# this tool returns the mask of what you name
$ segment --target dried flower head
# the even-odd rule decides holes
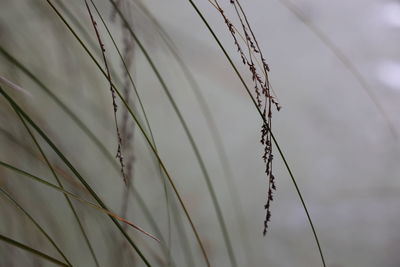
[[[270,69],[268,65],[244,11],[238,0],[229,0],[240,23],[241,30],[238,30],[224,12],[217,0],[212,1],[208,0],[219,12],[223,18],[233,39],[238,52],[244,65],[246,65],[250,72],[253,83],[255,99],[258,107],[262,112],[264,118],[261,130],[261,137],[260,141],[264,148],[264,152],[262,157],[266,165],[265,172],[268,178],[267,200],[265,205],[266,213],[263,234],[267,234],[268,223],[271,217],[270,205],[273,200],[273,193],[276,189],[275,178],[273,174],[272,165],[273,158],[271,129],[272,115],[272,111],[273,105],[279,111],[281,107],[272,93],[269,81],[268,73]]]
[[[97,27],[97,24],[93,16],[90,8],[88,4],[87,0],[85,0],[85,4],[90,17],[90,19],[96,34],[97,40],[99,44],[103,58],[104,63],[106,70],[107,76],[110,86],[110,93],[111,91],[113,109],[115,126],[117,135],[117,143],[118,141],[116,157],[119,161],[124,182],[127,184],[127,180],[124,169],[125,169],[124,158],[122,152],[122,140],[121,135],[118,124],[117,117],[117,113],[118,107],[116,101],[116,94],[113,87],[111,76],[106,56],[105,52],[106,52],[104,44],[101,39],[101,37]]]

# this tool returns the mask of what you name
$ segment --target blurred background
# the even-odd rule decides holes
[[[400,58],[400,1],[381,0],[323,1],[255,0],[241,3],[271,69],[270,82],[283,109],[273,115],[273,131],[294,174],[314,222],[328,266],[400,266]],[[189,128],[203,158],[223,213],[238,266],[321,266],[321,260],[307,218],[289,175],[274,146],[274,166],[277,188],[268,235],[262,235],[268,181],[264,169],[260,139],[261,119],[235,73],[209,32],[188,1],[121,0],[121,8],[158,69]],[[117,158],[112,162],[49,94],[6,55],[11,55],[48,88],[101,142],[113,158],[118,146],[109,84],[46,1],[2,0],[0,4],[0,76],[25,89],[21,92],[0,81],[2,86],[50,137],[112,211],[163,239],[160,244],[128,226],[126,230],[154,266],[204,266],[204,261],[193,234],[171,188],[167,186],[168,200],[155,158],[137,126],[124,118],[124,105],[117,101],[119,127],[128,129],[123,137],[123,153],[126,166],[131,165],[131,186],[136,189],[127,197],[127,190],[120,173]],[[231,266],[211,198],[197,160],[181,124],[161,85],[137,44],[132,40],[108,1],[100,0],[95,2],[126,58],[131,61],[130,70],[145,109],[160,156],[174,180],[205,244],[212,266]],[[51,236],[74,266],[96,266],[76,220],[62,193],[28,179],[2,166],[0,170],[0,187],[11,195]],[[106,214],[75,200],[71,200],[101,266],[145,266]],[[0,101],[0,160],[57,184],[53,176],[26,130],[3,96]],[[0,198],[0,233],[61,260],[56,250],[20,209],[3,193]],[[84,1],[52,1],[56,6],[103,65],[95,34]],[[208,1],[198,0],[196,3],[251,88],[251,76],[238,55],[231,36],[220,14]],[[66,189],[87,200],[94,201],[73,174],[47,144],[35,134]],[[49,262],[2,241],[0,245],[0,266],[53,266]],[[223,165],[198,97],[174,53],[187,65],[208,106],[226,151],[230,166]],[[115,80],[124,87],[127,78],[116,49],[92,7]],[[143,122],[144,117],[136,96],[131,91],[129,99]],[[220,1],[227,15],[234,17],[232,5]],[[165,32],[174,43],[172,53],[165,40]],[[159,229],[160,236],[149,221],[149,213]],[[146,204],[148,213],[143,210],[142,203]]]

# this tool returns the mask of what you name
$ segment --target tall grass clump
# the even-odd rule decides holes
[[[32,2],[7,0],[3,5],[11,10],[11,16],[2,11],[0,34],[1,71],[0,76],[0,131],[3,147],[0,158],[0,186],[1,204],[0,250],[5,251],[0,266],[46,266],[52,264],[64,266],[254,266],[254,247],[245,225],[248,220],[229,155],[224,135],[200,83],[182,55],[175,40],[144,3],[136,0],[78,1],[44,0]],[[245,5],[238,0],[223,1],[209,0],[208,4],[222,20],[220,25],[211,25],[194,1],[188,0],[187,4],[211,35],[239,82],[259,116],[263,166],[267,181],[265,188],[264,221],[258,232],[264,235],[270,231],[271,211],[277,185],[275,177],[275,154],[280,156],[296,189],[314,236],[323,267],[325,262],[316,230],[294,175],[272,129],[273,112],[282,109],[269,81],[270,70],[265,53],[245,10]],[[206,129],[195,129],[193,119],[180,99],[174,84],[187,83],[200,111],[199,117],[205,120]],[[215,172],[208,159],[211,153],[201,146],[204,133],[209,134],[222,176]],[[145,38],[154,38],[170,55],[167,66],[160,64],[160,56]],[[169,118],[161,126],[154,116],[165,108],[175,123],[172,134],[168,136]],[[223,44],[213,28],[222,25],[232,42]],[[192,164],[188,167],[173,160],[181,151]],[[175,65],[184,75],[168,77],[168,67]],[[244,64],[244,72],[227,51],[237,50],[236,58]],[[220,188],[221,181],[227,187],[230,209]],[[180,141],[172,150],[166,150],[169,139]],[[233,228],[232,219],[241,227]],[[219,256],[225,264],[216,263]],[[145,78],[136,73],[147,72]],[[189,188],[192,183],[199,189]],[[228,214],[231,207],[233,215]]]

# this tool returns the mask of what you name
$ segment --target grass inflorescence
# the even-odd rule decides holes
[[[57,94],[58,85],[49,81],[37,74],[33,67],[18,58],[6,44],[0,44],[0,52],[6,65],[29,80],[28,85],[20,86],[16,79],[0,74],[0,92],[7,117],[14,118],[14,123],[22,137],[13,135],[11,127],[4,126],[0,128],[3,137],[27,158],[27,164],[3,156],[0,160],[1,171],[6,170],[7,175],[29,178],[29,183],[38,184],[61,193],[79,229],[79,238],[85,241],[81,246],[89,251],[91,264],[98,267],[108,265],[102,252],[111,253],[115,249],[118,260],[112,259],[114,264],[136,264],[138,260],[146,266],[183,266],[176,250],[182,253],[186,266],[204,265],[216,266],[213,256],[220,249],[209,241],[210,232],[203,225],[214,218],[201,218],[191,203],[179,177],[163,152],[159,150],[151,123],[150,111],[158,108],[156,104],[145,102],[144,91],[134,74],[137,61],[140,55],[151,71],[151,75],[162,89],[164,99],[171,107],[197,166],[211,204],[211,212],[206,216],[214,216],[218,226],[212,228],[222,236],[221,252],[230,266],[243,266],[239,251],[245,254],[245,261],[249,266],[252,259],[252,242],[244,230],[239,232],[242,240],[238,240],[235,231],[230,228],[223,198],[216,185],[219,178],[207,164],[206,155],[200,144],[197,132],[189,126],[191,122],[174,94],[161,66],[157,65],[157,58],[135,29],[132,18],[137,11],[143,13],[159,35],[188,81],[212,136],[212,142],[217,152],[233,204],[236,219],[243,228],[246,216],[240,197],[240,188],[235,184],[234,175],[222,134],[199,84],[171,37],[163,27],[141,1],[106,0],[111,13],[106,13],[95,0],[84,0],[73,10],[74,4],[57,0],[42,0],[37,3],[46,13],[50,22],[66,31],[61,35],[73,43],[73,51],[85,57],[88,75],[93,72],[101,78],[89,82],[89,87],[96,87],[96,94],[91,94],[91,98],[101,101],[100,95],[105,91],[111,96],[111,105],[100,106],[107,115],[112,113],[113,127],[112,135],[117,145],[115,158],[108,147],[108,141],[75,109],[73,104]],[[325,261],[313,223],[293,174],[272,130],[273,111],[282,109],[270,84],[269,77],[270,66],[242,4],[239,0],[230,0],[228,4],[236,18],[230,18],[217,0],[208,1],[223,19],[221,26],[225,25],[251,82],[247,83],[208,22],[193,0],[187,0],[200,17],[232,67],[261,118],[261,132],[260,141],[263,147],[263,159],[268,183],[266,191],[265,214],[263,234],[270,230],[271,206],[276,188],[275,171],[273,167],[275,148],[282,158],[299,195],[313,232],[324,266]],[[102,174],[94,179],[90,173],[95,170],[85,158],[66,149],[65,143],[70,137],[53,135],[54,121],[46,121],[47,109],[35,111],[34,102],[24,101],[24,97],[36,98],[35,89],[44,96],[71,121],[96,149],[95,165],[110,165],[111,171],[118,171],[124,183],[119,203],[120,212],[114,212],[116,205],[104,191],[100,189]],[[0,241],[29,252],[44,260],[63,266],[81,266],[85,263],[64,244],[62,238],[55,234],[50,224],[38,219],[38,214],[18,198],[21,189],[11,183],[4,185],[0,179],[0,194],[28,219],[57,252],[57,257],[43,251],[34,242],[24,243],[11,236],[0,234]],[[149,153],[153,161],[151,167],[155,172],[163,189],[162,198],[152,191],[144,191],[135,181],[141,178],[139,159],[145,158]],[[117,244],[108,244],[105,250],[99,245],[101,238],[95,237],[94,231],[104,231],[111,235]],[[162,199],[162,207],[168,217],[160,219],[159,211],[149,199]],[[84,207],[96,210],[96,216],[105,215],[111,220],[98,221]],[[117,52],[116,60],[121,68],[117,69],[114,65],[113,51]],[[140,150],[139,142],[145,143],[146,151]],[[118,183],[118,179],[111,179],[111,188]],[[101,170],[107,175],[108,167],[101,166]],[[47,179],[48,174],[55,180],[55,185]],[[72,82],[74,71],[67,75]],[[134,202],[128,204],[130,193]],[[37,209],[43,209],[43,204],[37,204]],[[26,168],[30,161],[33,167]],[[188,236],[186,228],[193,234]],[[104,14],[111,14],[108,20]],[[79,72],[87,70],[82,67]]]

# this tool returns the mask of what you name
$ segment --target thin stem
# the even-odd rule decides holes
[[[61,181],[58,177],[51,164],[43,150],[33,134],[26,123],[17,110],[13,107],[14,110],[17,115],[24,126],[35,145],[39,151],[45,162],[51,172],[58,184],[61,188],[64,188]],[[79,217],[71,201],[67,195],[64,195],[69,206],[72,212],[74,217],[78,224],[80,230],[89,249],[93,259],[94,260],[97,267],[99,267],[100,266],[98,260],[96,256],[93,248],[90,242],[85,230]]]
[[[383,105],[377,96],[372,88],[361,73],[356,67],[353,63],[335,43],[319,28],[304,17],[301,12],[295,5],[286,0],[277,0],[285,7],[312,32],[336,57],[347,69],[353,76],[370,99],[384,119],[390,132],[391,132],[394,138],[399,138],[399,134],[396,129],[395,125],[386,111]]]
[[[59,253],[62,256],[69,266],[72,266],[71,262],[70,262],[62,251],[55,242],[39,223],[31,216],[29,212],[20,205],[7,191],[0,187],[0,192],[4,194],[10,202],[12,202],[16,207],[22,211],[25,215],[46,238]]]
[[[36,125],[33,121],[16,103],[0,86],[0,92],[11,105],[18,110],[18,111],[24,118],[39,134],[66,165],[75,175],[99,204],[102,208],[107,209],[105,205],[99,197],[83,177],[74,167],[71,163],[66,157],[50,139],[41,129],[38,125]],[[109,215],[110,218],[135,250],[147,266],[151,266],[150,264],[141,251],[117,221],[115,218]]]
[[[198,243],[200,247],[204,258],[208,267],[210,265],[206,251],[203,245],[199,235],[194,224],[174,183],[172,179],[157,152],[157,151],[145,131],[137,117],[132,111],[117,88],[113,84],[113,89],[115,90],[127,109],[128,109],[132,117],[135,121],[150,147],[160,164],[170,183],[174,191],[175,192],[188,220],[191,227]],[[59,12],[57,8],[52,4],[50,0],[46,0],[62,21],[67,27],[84,49],[105,77],[107,77],[106,72],[102,68],[83,42],[78,36],[61,14]]]
[[[35,75],[13,56],[6,50],[0,45],[0,53],[8,60],[12,63],[25,74],[57,104],[72,120],[82,131],[95,145],[105,157],[107,161],[109,161],[114,169],[119,173],[119,167],[114,158],[104,145],[76,114],[59,98],[55,94]],[[130,188],[133,193],[134,198],[138,201],[139,205],[148,221],[152,225],[155,232],[157,236],[161,236],[161,233],[152,215],[142,197],[139,191],[138,191],[133,187]]]
[[[120,17],[125,24],[129,31],[131,35],[135,40],[138,46],[142,52],[160,83],[167,97],[176,113],[181,124],[188,138],[194,152],[197,160],[199,164],[207,185],[208,190],[209,190],[215,211],[217,215],[217,218],[221,228],[225,244],[228,251],[230,261],[232,266],[237,266],[235,256],[221,208],[217,199],[217,197],[203,159],[191,133],[188,126],[181,113],[165,82],[160,73],[156,67],[150,56],[145,48],[131,28],[129,24],[116,4],[113,0],[109,0],[112,4]]]
[[[253,96],[243,78],[225,49],[219,39],[214,32],[200,11],[197,6],[192,0],[188,0],[210,32],[213,37],[222,51],[238,77],[249,96],[254,105],[263,121],[267,125],[267,129],[270,133],[274,143],[276,146],[281,157],[294,185],[303,207],[312,230],[319,252],[322,263],[324,267],[326,267],[325,261],[321,246],[315,228],[300,190],[297,184],[296,180],[282,151],[274,135],[271,130],[268,126],[266,119],[262,112],[258,106],[256,101]]]
[[[218,156],[220,160],[225,179],[232,199],[232,203],[237,213],[236,217],[240,225],[245,225],[244,219],[245,217],[238,189],[234,181],[234,176],[222,138],[210,109],[200,87],[196,81],[189,67],[185,63],[178,51],[172,39],[168,34],[141,2],[136,3],[155,25],[165,43],[181,68],[183,73],[194,93],[207,124],[211,134],[212,140],[215,146]],[[251,252],[251,243],[243,231],[239,231],[241,236],[243,249],[246,253],[246,260],[250,266],[252,261]]]
[[[140,95],[138,90],[124,58],[112,34],[103,17],[95,4],[93,0],[90,1],[107,32],[107,33],[111,40],[115,49],[116,49],[125,71],[131,84],[137,99],[138,99],[139,105],[144,117],[145,123],[150,135],[151,140],[157,150],[157,148],[154,137],[151,126]],[[166,205],[168,222],[168,229],[170,229],[170,222],[169,201],[166,180],[162,178],[162,173],[161,169],[157,163],[159,169],[160,177],[164,187],[164,192],[166,201]],[[133,187],[132,183],[128,183],[128,190]],[[170,258],[169,252],[164,250],[168,258]],[[187,248],[183,247],[183,250],[187,251]],[[171,238],[168,236],[168,240]]]
[[[0,240],[1,240],[13,246],[18,247],[29,252],[42,258],[57,265],[62,266],[66,266],[66,267],[70,266],[46,254],[34,249],[31,247],[23,244],[15,240],[0,234]]]
[[[45,185],[60,192],[64,193],[64,194],[77,200],[84,204],[96,209],[101,212],[105,214],[109,215],[125,224],[129,225],[144,234],[159,242],[161,241],[158,238],[142,229],[142,228],[123,218],[108,210],[82,198],[75,194],[65,190],[63,187],[58,186],[46,181],[44,179],[22,170],[14,166],[4,162],[0,160],[0,165],[13,171],[23,175],[35,181]]]

